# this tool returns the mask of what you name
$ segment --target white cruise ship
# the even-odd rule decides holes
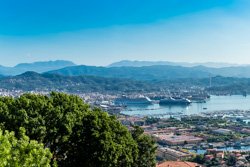
[[[124,106],[131,105],[149,105],[153,103],[151,99],[148,97],[141,95],[139,96],[132,97],[124,96],[123,96],[114,100],[114,103],[117,105],[126,105]]]

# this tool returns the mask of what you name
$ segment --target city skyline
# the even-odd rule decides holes
[[[222,0],[200,1],[190,0],[186,1],[182,0],[165,1],[161,0],[152,2],[148,0],[143,3],[140,1],[121,1],[117,2],[111,0],[103,2],[93,1],[89,2],[85,1],[43,1],[43,3],[38,3],[28,0],[24,2],[13,1],[0,1],[0,20],[2,25],[0,28],[0,57],[2,60],[1,65],[9,66],[13,66],[19,63],[28,62],[54,60],[60,59],[72,61],[77,64],[96,65],[100,65],[104,66],[117,61],[126,60],[164,61],[179,62],[221,62],[241,64],[250,64],[249,53],[250,23],[248,23],[250,16],[249,8],[250,4],[247,0]]]

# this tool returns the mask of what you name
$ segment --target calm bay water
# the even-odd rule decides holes
[[[250,150],[250,146],[241,146],[243,147],[239,148],[236,149],[232,147],[228,147],[219,149],[216,150],[229,151],[240,151],[238,150],[245,151],[249,151]],[[205,154],[207,150],[188,150],[191,152],[199,154]]]
[[[250,96],[245,97],[243,96],[238,95],[235,95],[231,96],[211,96],[210,100],[209,98],[206,103],[192,103],[191,105],[187,106],[161,106],[158,104],[149,105],[129,106],[121,113],[128,115],[147,116],[151,116],[168,117],[171,115],[180,115],[184,114],[185,115],[198,114],[204,112],[212,111],[231,110],[249,110],[250,108]]]

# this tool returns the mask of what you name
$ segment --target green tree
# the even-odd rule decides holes
[[[250,153],[246,156],[246,159],[249,163],[250,161]]]
[[[98,109],[94,109],[94,111],[85,113],[81,124],[74,128],[74,132],[70,140],[74,146],[69,151],[67,156],[69,157],[67,161],[66,160],[64,165],[78,166],[91,167],[128,167],[133,166],[134,162],[134,158],[137,158],[138,152],[137,145],[129,132],[114,116],[110,116],[106,113],[101,111]]]
[[[147,125],[152,125],[150,124],[158,123],[160,119],[161,118],[150,117],[146,117],[146,120],[145,121]]]
[[[156,151],[157,147],[155,141],[149,136],[142,133],[144,133],[143,129],[138,126],[134,126],[132,132],[131,132],[134,139],[137,143],[138,147],[138,155],[137,159],[135,156],[135,162],[133,166],[138,167],[155,167],[156,165]]]
[[[76,96],[59,93],[52,92],[49,96],[29,94],[25,94],[19,97],[20,98],[2,97],[0,99],[0,121],[2,129],[13,131],[17,134],[19,130],[19,127],[24,127],[26,130],[26,134],[32,139],[44,143],[44,145],[49,147],[52,152],[55,159],[60,160],[64,160],[68,149],[64,147],[70,141],[68,140],[72,132],[73,127],[81,122],[84,112],[90,110],[89,106],[83,103],[82,99]]]
[[[218,159],[216,158],[214,158],[210,161],[206,161],[204,165],[207,167],[220,167],[220,163]]]
[[[155,164],[155,151],[156,149],[154,141],[150,137],[143,134],[143,131],[135,131],[129,132],[127,128],[120,123],[116,118],[98,109],[91,109],[88,104],[83,103],[82,99],[77,96],[53,92],[47,96],[43,95],[25,94],[18,98],[4,97],[0,97],[0,126],[3,130],[7,130],[15,132],[17,139],[22,139],[24,135],[18,134],[20,126],[26,128],[26,134],[31,140],[35,140],[44,144],[45,147],[49,148],[53,155],[51,159],[57,161],[59,166],[112,167],[133,167],[154,166]]]
[[[195,162],[199,164],[203,164],[205,162],[204,157],[204,155],[197,155],[190,161]]]
[[[38,143],[37,141],[31,140],[25,135],[25,131],[24,128],[20,128],[20,134],[19,132],[20,139],[16,139],[14,132],[10,132],[6,131],[4,133],[1,129],[0,132],[0,167],[31,167],[29,166],[38,167],[49,167],[52,155],[48,148],[44,149],[44,148],[43,144]]]
[[[230,166],[234,166],[236,164],[237,160],[235,156],[233,155],[229,155],[229,156],[226,162],[228,166],[229,165]]]

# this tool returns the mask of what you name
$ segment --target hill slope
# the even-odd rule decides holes
[[[120,93],[122,94],[130,92],[136,93],[134,92],[140,93],[144,91],[149,92],[158,92],[164,90],[170,90],[175,91],[181,89],[188,89],[192,87],[197,86],[205,88],[211,92],[215,94],[219,93],[238,94],[242,94],[242,92],[250,93],[250,78],[243,78],[221,77],[212,77],[212,87],[209,87],[210,78],[189,78],[169,79],[162,81],[136,81],[128,79],[109,78],[90,76],[63,76],[55,74],[40,74],[33,72],[27,72],[17,76],[0,78],[0,89],[6,89],[11,91],[15,90],[30,91],[62,91],[72,93],[84,93],[88,92],[111,93]]]
[[[89,76],[62,76],[54,74],[39,74],[35,72],[26,72],[20,75],[10,77],[0,78],[0,88],[10,90],[15,90],[32,91],[36,90],[41,91],[65,91],[74,93],[81,92],[101,92],[105,91],[106,92],[111,91],[113,92],[120,91],[124,92],[138,90],[136,91],[151,89],[151,85],[136,81],[128,80],[97,77]]]

